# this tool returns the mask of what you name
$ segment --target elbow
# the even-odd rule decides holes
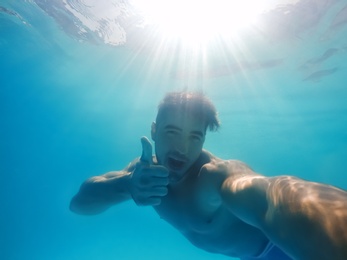
[[[70,202],[69,206],[69,210],[74,213],[81,215],[86,215],[85,210],[83,210],[83,207],[79,204],[81,203],[78,203],[77,195],[73,197]]]
[[[89,193],[91,193],[91,184],[95,183],[94,179],[96,179],[94,177],[87,180],[81,185],[80,189],[76,195],[71,199],[69,206],[69,210],[74,213],[81,215],[94,215],[98,213],[97,211],[96,213],[93,206],[95,203]]]
[[[79,214],[79,208],[76,202],[75,195],[75,197],[72,198],[69,205],[69,209],[71,212]]]
[[[94,206],[89,202],[84,201],[78,197],[78,194],[74,196],[70,202],[69,209],[72,212],[79,215],[96,215],[101,213],[107,209],[108,208],[103,208],[99,206],[97,207]]]
[[[76,195],[71,199],[69,207],[70,211],[76,214],[81,215],[95,215],[99,213],[92,210],[91,209],[91,208],[86,205],[80,201],[79,202],[78,195]]]

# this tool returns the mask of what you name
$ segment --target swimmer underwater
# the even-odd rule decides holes
[[[146,137],[142,137],[142,156],[134,160],[123,170],[109,172],[103,175],[90,178],[82,184],[79,191],[71,200],[70,209],[77,214],[90,215],[98,214],[119,203],[133,199],[138,206],[153,206],[159,216],[177,229],[194,245],[207,251],[245,260],[285,260],[289,259],[312,260],[326,259],[333,260],[347,260],[347,192],[332,186],[307,181],[291,176],[266,177],[255,172],[244,163],[236,160],[223,160],[203,149],[207,129],[215,132],[219,126],[216,109],[209,99],[201,93],[174,92],[167,94],[159,106],[156,120],[151,127],[151,137],[155,145],[155,156],[152,155],[152,145]]]

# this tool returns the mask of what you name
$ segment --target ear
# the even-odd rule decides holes
[[[151,129],[151,137],[153,141],[156,141],[156,123],[154,122],[152,122]]]

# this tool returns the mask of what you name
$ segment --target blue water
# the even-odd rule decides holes
[[[126,202],[99,215],[90,217],[75,215],[68,210],[70,199],[77,191],[82,181],[91,176],[122,168],[141,153],[140,137],[150,133],[150,125],[155,117],[157,104],[167,91],[187,89],[203,91],[215,102],[222,122],[222,129],[217,133],[209,133],[204,147],[223,159],[236,158],[244,161],[257,171],[266,175],[290,174],[314,181],[323,182],[347,189],[346,169],[347,147],[347,90],[346,85],[347,31],[343,25],[324,41],[317,36],[345,5],[347,1],[339,1],[317,26],[295,37],[276,42],[255,42],[243,55],[264,57],[266,61],[273,60],[276,65],[259,68],[255,65],[239,70],[230,60],[235,59],[232,47],[214,50],[207,54],[208,66],[198,54],[191,55],[185,62],[178,47],[158,55],[151,49],[140,50],[128,45],[115,46],[78,40],[67,33],[60,24],[31,1],[18,2],[0,1],[0,6],[5,7],[0,14],[0,242],[0,258],[8,260],[25,259],[231,259],[223,256],[210,254],[194,247],[181,234],[159,218],[150,207],[138,207],[132,202]],[[194,72],[182,67],[190,62],[204,68],[207,73]],[[330,56],[323,56],[329,50],[338,50]],[[14,10],[20,17],[3,10]]]

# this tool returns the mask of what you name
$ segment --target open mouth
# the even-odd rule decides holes
[[[186,162],[185,161],[170,157],[168,159],[168,165],[170,169],[178,171],[178,170],[182,170],[184,167]]]

